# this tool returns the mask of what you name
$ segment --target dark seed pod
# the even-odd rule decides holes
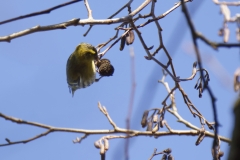
[[[205,136],[205,133],[200,133],[198,138],[195,144],[195,145],[199,145],[201,143]]]
[[[163,152],[167,154],[170,154],[172,152],[171,148],[168,148],[163,151]]]
[[[146,127],[147,123],[147,119],[149,111],[147,110],[145,111],[144,112],[142,117],[141,126],[142,124],[142,128]]]
[[[129,45],[133,43],[135,38],[134,33],[131,29],[126,35],[126,44]]]
[[[120,51],[122,51],[124,49],[126,40],[126,36],[123,36],[121,39],[120,47]]]
[[[167,160],[167,155],[165,154],[164,153],[161,159],[162,160]]]
[[[99,74],[102,76],[112,76],[114,72],[114,67],[109,63],[105,63],[101,64],[101,66],[99,68]]]
[[[171,154],[168,156],[168,160],[174,160],[174,158]]]
[[[224,31],[221,27],[218,32],[219,37],[220,36],[223,36],[224,35]]]
[[[102,59],[96,62],[98,63],[96,64],[98,68],[103,64],[108,63],[110,64],[110,60],[106,59]]]
[[[212,124],[207,123],[209,129],[212,130],[215,128],[213,127]]]
[[[197,61],[193,63],[193,68],[196,68],[197,66]]]

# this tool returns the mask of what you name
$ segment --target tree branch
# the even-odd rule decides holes
[[[66,6],[74,3],[82,1],[83,0],[74,0],[67,2],[53,7],[45,10],[39,11],[25,15],[24,15],[10,19],[3,21],[0,22],[0,25],[11,22],[22,19],[31,17],[36,16],[43,14],[48,14],[52,11]]]
[[[109,115],[105,107],[98,103],[98,107],[100,110],[107,118],[114,129],[112,130],[90,130],[82,129],[68,128],[54,127],[49,125],[28,121],[22,120],[18,118],[8,116],[1,113],[0,112],[0,117],[18,124],[23,124],[37,127],[46,129],[48,130],[38,135],[28,139],[13,142],[7,138],[6,137],[6,141],[9,143],[1,144],[0,143],[0,147],[5,146],[23,143],[27,143],[47,135],[53,132],[64,132],[81,133],[86,134],[86,136],[97,134],[110,134],[119,133],[130,134],[126,138],[138,136],[151,136],[153,135],[157,137],[163,136],[176,135],[187,135],[198,136],[199,133],[198,130],[175,130],[171,129],[171,133],[170,131],[155,132],[153,133],[150,131],[142,131],[127,129],[121,128],[116,125]],[[220,136],[218,137],[223,141],[230,143],[230,139]],[[209,137],[214,137],[214,133],[206,132],[206,136]],[[122,138],[124,137],[119,137]]]
[[[0,37],[0,42],[4,42],[3,41],[7,42],[11,42],[11,40],[19,37],[27,35],[33,33],[37,32],[53,30],[58,29],[65,29],[69,26],[74,26],[78,25],[78,23],[80,19],[72,19],[72,20],[58,24],[45,26],[39,26],[39,25],[19,32],[11,34],[11,35]]]

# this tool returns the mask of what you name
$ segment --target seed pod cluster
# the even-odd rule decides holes
[[[169,149],[166,149],[159,153],[163,154],[161,160],[174,160],[174,158],[170,153],[172,152],[171,148],[167,148]]]
[[[149,112],[148,110],[144,111],[141,122],[142,128],[148,127],[146,129],[146,131],[152,131],[150,132],[155,133],[159,130],[160,126],[162,128],[164,124],[163,123],[162,121],[164,121],[164,113],[162,109],[155,109],[154,113],[149,117],[148,118]]]
[[[112,76],[114,72],[114,68],[111,63],[110,60],[106,59],[101,59],[101,60],[97,62],[97,66],[99,70],[99,74],[102,76]]]
[[[168,158],[166,154],[163,154],[162,158],[160,159],[163,160],[167,160],[167,158]]]
[[[197,91],[198,89],[198,93],[199,93],[198,95],[200,99],[202,97],[202,93],[205,87],[206,88],[208,86],[208,82],[210,81],[209,75],[207,71],[205,71],[205,75],[203,77],[201,76],[199,77],[195,86],[194,87]],[[195,70],[196,71],[197,62],[194,62],[193,65],[193,74]],[[203,83],[203,78],[205,81],[204,86]]]
[[[126,43],[126,45],[130,45],[134,42],[135,36],[133,31],[131,30],[129,31],[128,32],[126,35],[122,36],[120,46],[120,48],[119,48],[121,52],[124,48],[125,46]]]
[[[170,154],[172,152],[171,148],[168,148],[163,151],[163,152],[167,154]]]

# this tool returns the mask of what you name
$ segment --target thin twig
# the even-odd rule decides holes
[[[155,21],[159,21],[158,20],[163,18],[170,13],[176,9],[181,5],[181,1],[176,3],[175,4],[175,5],[164,13],[158,16],[153,18],[154,19],[150,19],[146,22],[142,24],[141,24],[138,26],[136,27],[143,27],[148,24]],[[184,0],[184,3],[190,2],[193,0]]]
[[[196,32],[196,36],[208,45],[212,47],[213,49],[217,49],[221,47],[231,48],[232,47],[240,47],[240,43],[219,43],[213,42],[208,39],[200,33]]]
[[[107,19],[109,19],[113,18],[115,16],[119,13],[125,8],[129,6],[130,6],[130,4],[134,1],[132,0],[131,0],[127,3],[116,12]]]
[[[80,19],[72,19],[72,20],[58,24],[46,26],[39,26],[39,25],[19,32],[11,34],[11,35],[0,37],[0,42],[2,41],[9,42],[13,39],[23,36],[36,32],[48,31],[50,30],[61,29],[65,29],[69,26],[74,26],[78,25],[78,23]]]
[[[126,32],[121,35],[123,36],[121,36],[116,40],[107,48],[103,51],[104,52],[99,53],[100,58],[104,56],[107,52],[108,51],[120,40],[121,40],[121,38],[127,34],[130,30],[126,31]],[[113,39],[111,39],[107,42],[109,42]]]
[[[31,17],[36,16],[43,14],[48,14],[52,11],[58,9],[62,7],[64,7],[71,4],[82,1],[83,0],[71,0],[71,1],[58,5],[48,9],[32,13],[25,15],[24,15],[10,19],[3,21],[0,22],[0,25],[14,21],[22,19]]]
[[[133,0],[130,0],[129,2],[125,4],[125,5],[112,15],[106,19],[111,19],[119,13],[125,8],[129,6],[131,5],[129,4],[131,4]],[[90,25],[88,29],[84,35],[82,36],[87,36],[87,35],[91,29],[92,29],[93,25]]]
[[[87,35],[90,31],[92,29],[93,25],[90,25],[88,29],[85,34],[83,34],[84,37],[87,36]]]

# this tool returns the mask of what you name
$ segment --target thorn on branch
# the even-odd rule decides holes
[[[153,46],[146,48],[149,50],[153,49],[154,45],[151,45]]]
[[[145,59],[147,60],[151,60],[152,58],[148,56],[144,56]]]
[[[10,144],[12,142],[7,138],[4,139]]]

